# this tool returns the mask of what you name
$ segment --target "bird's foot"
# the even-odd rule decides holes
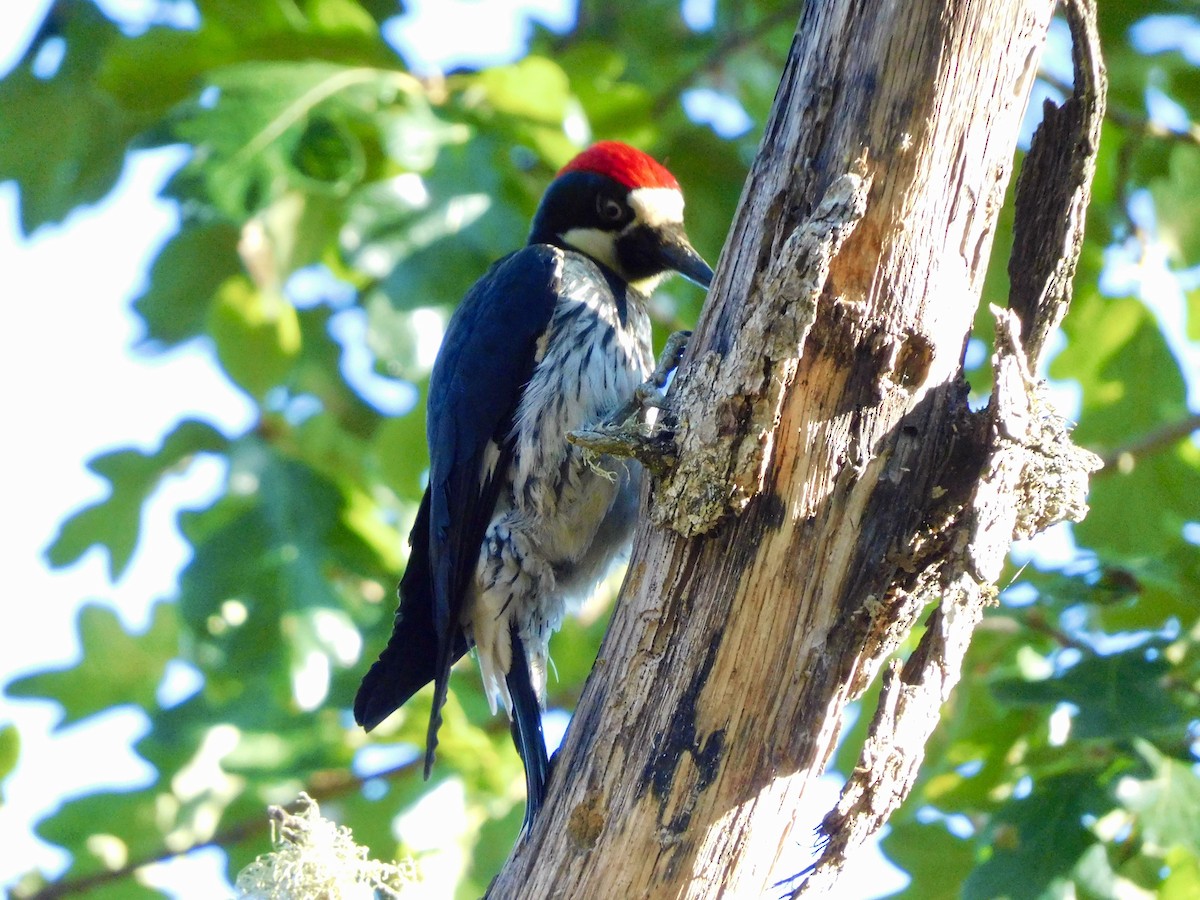
[[[676,462],[674,430],[665,423],[657,420],[652,423],[645,422],[645,414],[648,409],[664,410],[667,406],[665,388],[672,372],[679,366],[691,335],[691,331],[678,331],[670,335],[656,367],[647,379],[635,389],[631,398],[593,427],[569,432],[566,440],[592,454],[623,457],[636,459],[657,475],[662,475],[672,467]]]

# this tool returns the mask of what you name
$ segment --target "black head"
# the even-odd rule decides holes
[[[713,271],[691,246],[683,229],[683,197],[673,176],[648,156],[623,144],[604,142],[583,153],[564,168],[545,193],[533,222],[529,243],[546,243],[580,251],[603,265],[640,292],[648,294],[664,276],[676,271],[705,288],[711,283]]]

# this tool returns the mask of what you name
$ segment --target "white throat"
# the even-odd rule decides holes
[[[621,269],[617,263],[615,245],[618,234],[596,228],[573,228],[559,236],[567,245],[604,264],[614,271],[620,273]]]

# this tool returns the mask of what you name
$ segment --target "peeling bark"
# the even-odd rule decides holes
[[[1054,6],[1050,0],[921,0],[896,5],[832,0],[806,4],[770,120],[718,269],[712,293],[668,400],[676,430],[676,463],[644,496],[647,506],[618,608],[551,775],[547,805],[491,888],[494,898],[760,896],[789,871],[778,870],[799,804],[834,752],[846,705],[869,685],[934,596],[942,598],[912,659],[888,668],[881,702],[860,766],[830,820],[826,855],[801,891],[831,887],[848,852],[881,825],[907,791],[1014,533],[1080,514],[1090,460],[1072,447],[1060,422],[1047,413],[1021,346],[1015,315],[999,313],[996,400],[984,415],[968,410],[961,363],[1013,157],[1015,141]]]
[[[996,345],[993,361],[993,396],[987,409],[974,417],[985,428],[976,458],[986,460],[954,528],[954,546],[925,574],[925,599],[939,599],[916,651],[903,667],[894,662],[885,674],[881,697],[858,762],[835,807],[821,824],[828,841],[809,877],[793,892],[794,899],[829,892],[852,850],[874,835],[911,792],[941,708],[958,681],[970,639],[993,595],[1012,538],[1027,538],[1060,521],[1079,521],[1085,516],[1089,475],[1104,465],[1098,457],[1071,444],[1068,425],[1054,410],[1033,374],[1048,336],[1065,315],[1080,249],[1105,104],[1105,78],[1092,0],[1067,0],[1064,6],[1074,41],[1075,94],[1060,108],[1048,102],[1017,184],[1009,311],[994,308]]]
[[[724,355],[711,349],[699,360],[687,406],[676,415],[679,446],[676,455],[683,463],[669,471],[658,489],[652,514],[654,524],[668,525],[688,537],[711,530],[727,512],[739,513],[763,488],[780,419],[783,398],[792,381],[834,258],[865,213],[871,179],[847,173],[833,181],[812,215],[799,224],[783,242],[751,290],[769,301],[745,307],[736,331],[736,342]],[[722,427],[731,420],[738,423],[737,428]]]
[[[884,673],[881,695],[858,762],[821,829],[827,840],[824,851],[792,898],[818,896],[831,890],[851,852],[875,834],[906,798],[917,779],[926,744],[938,723],[940,709],[958,682],[971,635],[995,596],[995,586],[1012,539],[1030,536],[1060,521],[1081,521],[1087,510],[1088,475],[1102,466],[1099,457],[1070,443],[1068,424],[1054,412],[1046,398],[1044,386],[1032,378],[1020,340],[1020,322],[1011,311],[995,308],[997,349],[993,362],[995,382],[992,404],[978,417],[983,425],[986,460],[968,500],[955,517],[950,545],[924,573],[916,593],[919,601],[938,600],[917,649],[903,665],[894,660]]]

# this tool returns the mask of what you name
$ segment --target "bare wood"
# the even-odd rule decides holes
[[[1027,537],[1059,521],[1084,518],[1089,475],[1102,466],[1099,458],[1072,445],[1066,421],[1054,413],[1042,385],[1032,377],[1047,338],[1066,313],[1083,233],[1105,105],[1105,78],[1092,0],[1066,0],[1065,6],[1074,41],[1075,92],[1061,108],[1047,104],[1018,181],[1011,275],[1010,311],[992,308],[996,320],[992,399],[983,414],[972,415],[979,449],[973,456],[982,461],[968,497],[944,529],[952,538],[936,561],[925,569],[914,592],[920,600],[937,602],[918,647],[902,668],[896,661],[885,674],[880,699],[857,764],[836,805],[821,824],[827,843],[808,876],[796,889],[792,898],[821,895],[831,890],[852,851],[877,832],[910,793],[942,707],[957,684],[973,631],[994,595],[994,585],[1013,537]]]
[[[994,585],[1013,537],[1027,537],[1057,522],[1084,518],[1089,474],[1101,466],[1100,458],[1071,444],[1068,425],[1050,406],[1044,385],[1034,380],[1020,340],[1021,324],[1014,312],[993,307],[998,345],[993,361],[994,387],[992,403],[978,419],[985,462],[976,477],[967,502],[959,507],[944,532],[952,537],[934,563],[925,569],[911,594],[920,601],[936,601],[918,647],[903,666],[896,660],[885,670],[880,700],[858,761],[834,809],[827,815],[820,830],[828,838],[820,857],[793,894],[793,898],[818,896],[831,890],[851,854],[880,829],[908,795],[916,781],[926,745],[939,720],[939,712],[959,680],[972,634],[995,595]]]
[[[650,520],[644,519],[620,604],[551,776],[548,804],[491,889],[495,898],[760,896],[781,875],[776,862],[790,840],[795,810],[834,750],[845,705],[863,690],[916,620],[949,552],[966,553],[973,590],[983,592],[1004,559],[990,541],[979,556],[955,542],[1004,533],[1003,546],[1022,523],[1024,462],[987,469],[991,419],[973,417],[966,407],[959,361],[979,296],[995,221],[1009,176],[1015,140],[1054,4],[1048,0],[923,0],[894,4],[834,0],[806,5],[758,159],[748,181],[709,302],[671,396],[678,427],[678,464],[650,496]],[[849,174],[870,187],[862,217],[820,227],[819,203]],[[1002,510],[964,516],[983,485],[1005,499]],[[1001,375],[1027,378],[1023,355],[1012,353]],[[799,244],[829,250],[804,255]],[[1058,512],[1079,514],[1067,501]]]

